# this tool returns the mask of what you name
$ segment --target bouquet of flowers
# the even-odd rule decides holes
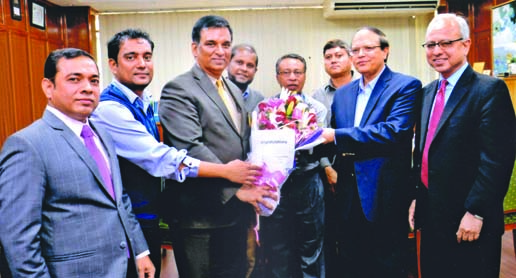
[[[251,149],[249,159],[253,164],[263,165],[262,176],[257,183],[258,186],[270,186],[274,190],[279,191],[291,172],[294,168],[295,150],[310,149],[324,141],[320,136],[322,132],[322,128],[318,125],[315,111],[303,99],[299,94],[283,89],[278,97],[274,98],[270,98],[259,103],[256,111],[252,112]],[[272,214],[274,209],[271,210],[261,205],[261,215],[268,216]],[[269,203],[273,204],[274,208],[279,204],[279,199],[277,202],[271,199],[267,199]]]

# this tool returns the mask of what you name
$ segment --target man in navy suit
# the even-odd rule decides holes
[[[328,142],[335,142],[338,157],[335,167],[339,176],[336,193],[338,199],[341,224],[338,232],[339,252],[338,256],[342,267],[341,277],[407,277],[402,264],[407,240],[406,207],[409,203],[409,176],[411,165],[411,152],[417,95],[421,88],[421,82],[415,78],[391,71],[385,64],[389,54],[389,43],[384,33],[375,27],[363,27],[356,32],[352,40],[351,53],[355,69],[360,73],[362,77],[337,90],[332,107],[332,117],[331,124],[334,129],[326,129],[323,135]]]
[[[501,249],[501,237],[504,232],[503,209],[503,200],[508,188],[516,151],[516,120],[508,89],[502,80],[474,72],[467,62],[467,55],[471,45],[468,25],[465,19],[454,14],[439,14],[428,25],[424,46],[428,64],[440,74],[439,78],[423,89],[421,117],[417,124],[414,159],[417,187],[416,199],[412,203],[409,214],[409,224],[421,228],[421,272],[423,277],[499,277]]]
[[[88,118],[99,102],[99,79],[98,68],[90,54],[78,49],[61,49],[52,52],[46,60],[42,88],[48,100],[48,104],[42,118],[7,139],[0,154],[0,240],[5,252],[10,269],[14,277],[84,277],[125,278],[128,273],[138,272],[138,277],[154,277],[154,268],[148,256],[148,247],[139,225],[132,211],[129,197],[123,190],[116,153],[109,134],[101,128],[89,122]],[[85,138],[87,132],[94,137]],[[96,150],[93,155],[89,152],[92,148]]]

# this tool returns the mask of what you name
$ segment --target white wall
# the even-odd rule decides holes
[[[226,17],[233,29],[233,44],[245,42],[254,45],[259,55],[259,65],[255,80],[251,86],[269,96],[273,95],[279,91],[275,76],[275,62],[281,55],[293,52],[302,55],[307,61],[307,78],[304,91],[309,92],[327,82],[328,77],[324,71],[322,49],[328,39],[340,38],[349,43],[357,28],[367,25],[378,27],[387,35],[391,46],[391,52],[388,63],[391,69],[418,77],[425,84],[436,77],[427,64],[421,44],[424,40],[426,26],[431,19],[432,13],[426,16],[386,18],[327,20],[322,16],[322,9],[314,8],[306,9],[289,9],[234,11],[215,11],[211,13]],[[149,87],[155,99],[159,99],[161,89],[166,82],[178,75],[190,69],[194,62],[190,51],[191,37],[191,30],[196,19],[211,12],[169,12],[159,13],[116,15],[99,15],[99,21],[101,66],[103,87],[111,81],[111,75],[108,68],[106,43],[114,33],[130,27],[143,29],[148,32],[155,43],[154,59],[155,71],[154,79]]]

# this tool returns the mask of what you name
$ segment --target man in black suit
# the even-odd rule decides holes
[[[230,60],[232,37],[232,30],[227,21],[222,17],[210,15],[200,18],[193,27],[191,49],[196,62],[192,69],[164,85],[161,97],[159,112],[164,134],[164,142],[179,149],[187,149],[190,156],[205,161],[216,163],[226,163],[235,159],[245,160],[249,149],[249,136],[250,132],[241,92],[233,83],[226,80],[222,75]],[[255,219],[253,209],[260,210],[258,205],[266,196],[277,198],[277,194],[268,191],[267,187],[257,187],[251,184],[242,185],[221,178],[204,178],[206,179],[188,180],[181,184],[167,179],[167,210],[172,213],[166,217],[174,232],[173,243],[180,277],[244,277],[247,269],[246,258],[247,231]]]
[[[503,200],[507,190],[516,153],[516,119],[507,87],[501,80],[474,72],[467,62],[467,55],[471,45],[468,24],[464,18],[451,14],[439,14],[428,25],[424,46],[428,63],[440,74],[439,79],[426,86],[422,98],[421,119],[417,125],[414,162],[418,185],[416,197],[409,210],[409,224],[421,228],[421,275],[426,278],[439,277],[499,277],[501,247],[501,236],[504,232],[503,213]]]

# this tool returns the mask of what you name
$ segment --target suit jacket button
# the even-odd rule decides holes
[[[120,248],[123,249],[125,249],[127,245],[126,242],[121,242],[120,244]]]

